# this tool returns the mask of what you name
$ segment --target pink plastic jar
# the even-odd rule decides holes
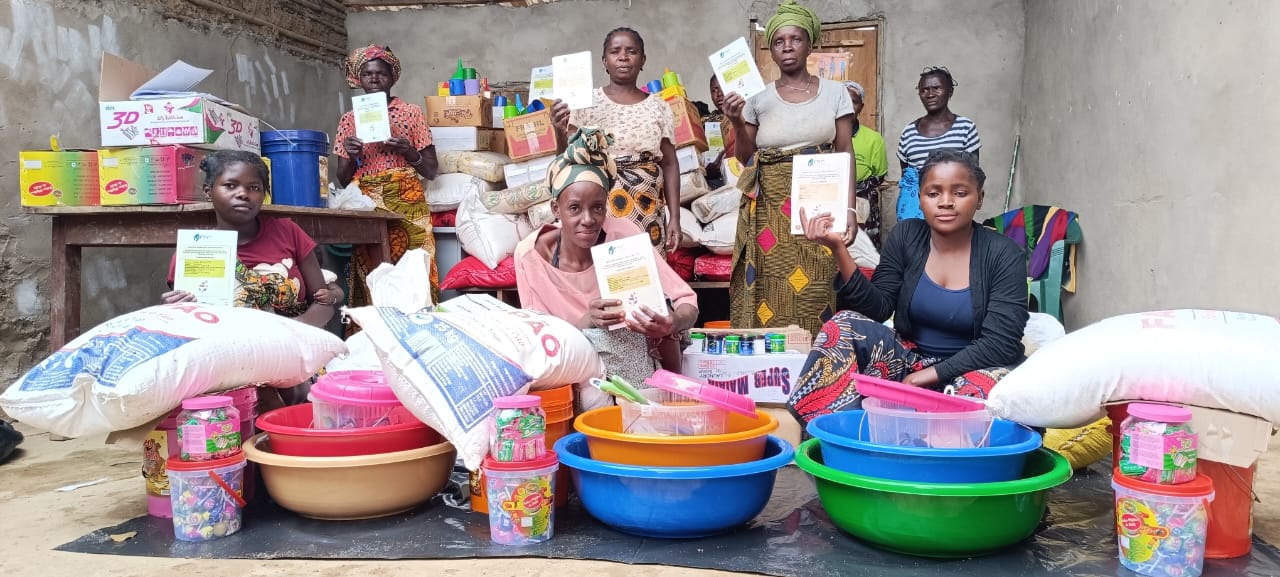
[[[1121,425],[1121,455],[1117,469],[1122,475],[1157,484],[1178,484],[1190,482],[1196,478],[1198,438],[1189,425],[1192,416],[1190,411],[1182,407],[1148,403],[1131,403],[1128,407],[1128,415]]]
[[[490,442],[490,456],[497,462],[513,462],[532,461],[542,458],[546,453],[545,435],[546,431],[546,416],[541,406],[541,398],[533,395],[519,395],[495,398],[493,402],[493,413],[489,422]]]
[[[241,444],[240,417],[231,397],[216,395],[197,397],[183,401],[178,423],[179,456],[184,461],[209,461],[231,457],[241,452]]]

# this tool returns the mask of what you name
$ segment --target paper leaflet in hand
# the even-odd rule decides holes
[[[709,56],[709,60],[724,94],[737,93],[747,100],[764,91],[766,85],[755,62],[752,52],[745,38],[740,37],[732,43]]]
[[[669,312],[656,265],[656,255],[647,234],[638,234],[607,243],[593,246],[591,252],[600,292],[601,299],[615,299],[621,301],[626,314],[633,319],[639,314],[643,314],[641,307],[646,306],[655,313],[666,316]],[[611,330],[626,326],[619,324],[610,327]]]
[[[831,153],[810,155],[794,155],[791,200],[791,234],[804,235],[803,223],[799,210],[804,209],[806,218],[811,219],[823,213],[831,213],[833,220],[830,231],[844,235],[849,225],[850,153]]]

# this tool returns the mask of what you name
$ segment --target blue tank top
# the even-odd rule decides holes
[[[912,298],[908,312],[915,334],[913,335],[920,354],[933,357],[948,358],[968,346],[973,338],[974,328],[973,306],[970,288],[950,290],[937,285],[923,271]]]

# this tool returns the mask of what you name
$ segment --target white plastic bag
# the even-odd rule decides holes
[[[420,248],[407,251],[396,264],[382,263],[367,275],[366,280],[371,302],[374,306],[392,307],[409,314],[433,305],[430,288],[430,262],[432,258],[430,251]],[[382,370],[381,363],[366,333],[359,332],[346,339],[347,353],[332,360],[325,367],[327,372],[358,370]]]
[[[327,197],[329,208],[347,210],[365,210],[370,211],[376,208],[375,201],[362,193],[357,182],[354,180],[344,188],[338,190],[332,182],[327,186],[329,191]]]
[[[439,174],[435,180],[428,182],[426,188],[426,199],[432,212],[446,212],[457,209],[465,199],[493,190],[495,185],[481,178],[465,174],[458,173],[454,174]]]
[[[476,470],[488,449],[487,423],[494,398],[560,386],[566,383],[584,383],[603,374],[603,367],[592,345],[578,328],[557,318],[521,310],[454,313],[422,311],[410,315],[391,307],[365,307],[347,310],[347,314],[364,329],[377,351],[389,384],[402,402],[414,415],[452,441],[468,469]]]
[[[680,203],[686,206],[698,199],[710,193],[711,190],[702,171],[696,169],[695,171],[682,174],[680,181],[681,186],[680,191]]]
[[[0,395],[0,408],[13,417],[31,425],[67,437],[80,437],[135,428],[169,413],[185,399],[206,393],[261,383],[283,388],[292,387],[306,380],[345,349],[343,342],[331,333],[282,316],[252,309],[188,303],[173,305],[160,305],[121,315],[86,332],[33,368]]]
[[[725,214],[703,228],[701,239],[702,244],[712,253],[720,255],[728,255],[733,253],[734,247],[738,214],[735,212],[731,214]]]
[[[846,248],[858,267],[873,269],[877,267],[880,261],[880,254],[865,231],[859,230],[853,243]]]
[[[688,208],[680,207],[681,216],[680,221],[681,235],[680,248],[692,248],[700,245],[703,230],[693,213]]]
[[[1053,315],[1035,312],[1031,312],[1023,335],[1023,342],[1029,354],[1066,335],[1065,327]]]
[[[495,269],[502,260],[512,255],[522,236],[515,215],[495,214],[486,211],[478,196],[473,195],[465,199],[459,208],[456,218],[457,225],[456,233],[464,251],[478,259],[490,269]]]
[[[726,186],[696,200],[692,203],[691,208],[698,220],[705,224],[710,223],[727,214],[737,214],[741,203],[742,193],[736,187]]]
[[[1280,354],[1280,318],[1246,313],[1184,309],[1123,315],[1100,321],[1044,345],[994,387],[985,405],[993,415],[1032,426],[1065,429],[1079,427],[1097,420],[1103,413],[1104,404],[1115,401],[1150,401],[1175,403],[1228,410],[1280,423],[1280,373],[1258,365]]]

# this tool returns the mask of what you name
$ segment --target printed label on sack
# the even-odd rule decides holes
[[[77,375],[86,374],[93,376],[101,387],[114,388],[124,375],[136,366],[153,360],[195,339],[137,328],[132,328],[122,333],[96,336],[76,349],[66,349],[55,352],[28,373],[19,386],[20,391],[41,391],[66,388],[71,388]]]

